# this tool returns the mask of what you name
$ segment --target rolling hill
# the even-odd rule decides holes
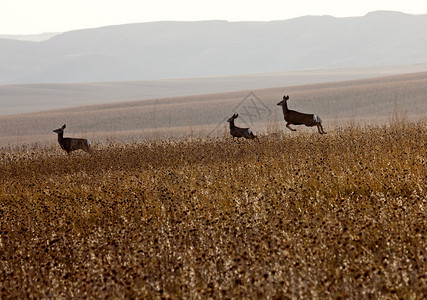
[[[216,21],[182,22],[158,22],[121,25],[73,31],[57,35],[45,41],[37,42],[0,39],[0,84],[121,81],[245,74],[288,71],[293,70],[379,66],[427,63],[427,15],[407,15],[400,12],[372,12],[363,17],[337,18],[329,16],[309,16],[282,21],[262,22],[238,22]]]
[[[282,86],[286,87],[290,86],[337,81],[372,78],[384,76],[427,71],[427,64],[410,65],[340,69],[310,70],[228,76],[189,78],[156,80],[103,82],[69,83],[22,84],[18,85],[0,85],[0,116],[82,106],[174,97],[198,95],[262,89]]]
[[[290,95],[289,106],[293,109],[304,112],[318,114],[324,121],[324,126],[326,131],[350,122],[364,124],[382,124],[404,120],[415,121],[427,117],[427,102],[425,98],[427,91],[427,72],[355,80],[281,87],[233,92],[176,97],[85,106],[24,114],[0,116],[0,146],[10,146],[35,143],[43,144],[56,142],[56,135],[51,131],[66,123],[67,127],[66,136],[82,136],[90,138],[96,144],[110,140],[119,141],[132,141],[146,139],[189,137],[202,137],[228,134],[226,118],[234,113],[240,113],[235,125],[242,127],[250,127],[257,133],[269,133],[279,130],[285,130],[282,113],[276,103],[281,100],[284,93]],[[298,127],[298,133],[305,130],[316,132],[313,128]]]

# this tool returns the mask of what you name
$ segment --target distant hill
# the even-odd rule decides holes
[[[1,35],[0,33],[0,39],[8,39],[24,41],[28,41],[39,42],[47,40],[61,33],[57,32],[59,33],[48,32],[50,33],[35,34],[25,35]]]
[[[21,41],[9,39],[0,39],[0,84],[25,83],[88,82],[156,79],[207,76],[216,76],[268,72],[279,72],[293,70],[412,64],[427,62],[427,15],[411,15],[395,12],[382,12],[370,13],[363,17],[337,18],[329,16],[309,16],[282,21],[262,22],[237,22],[215,21],[183,22],[158,22],[123,25],[73,31],[60,34],[42,42]]]

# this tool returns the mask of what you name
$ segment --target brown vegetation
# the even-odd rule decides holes
[[[93,155],[76,152],[68,157],[58,147],[24,147],[13,150],[0,149],[0,278],[1,298],[163,298],[340,298],[421,298],[427,294],[427,220],[426,216],[427,184],[427,123],[396,122],[393,126],[344,127],[333,130],[327,135],[300,133],[293,135],[274,134],[260,137],[260,143],[249,141],[234,143],[229,139],[144,142],[99,146]]]

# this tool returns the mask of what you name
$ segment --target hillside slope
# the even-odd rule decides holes
[[[127,141],[157,138],[172,138],[186,136],[210,136],[228,134],[226,119],[234,113],[239,113],[239,117],[236,121],[237,126],[250,127],[257,133],[266,133],[278,130],[285,130],[281,108],[276,105],[282,98],[284,93],[290,95],[289,107],[299,111],[318,114],[324,121],[324,126],[326,131],[338,125],[349,122],[372,123],[376,124],[397,121],[404,119],[416,120],[427,117],[427,72],[417,73],[379,78],[273,88],[258,90],[157,99],[78,107],[74,108],[0,117],[0,146],[15,145],[37,142],[42,143],[56,143],[56,135],[51,131],[67,123],[66,136],[84,136],[98,142],[108,139]],[[313,128],[298,127],[298,132],[307,130],[315,132]]]
[[[153,99],[188,96],[239,91],[254,90],[284,86],[285,87],[299,85],[337,81],[371,78],[390,75],[405,74],[427,71],[427,64],[358,68],[293,71],[287,72],[254,74],[231,76],[209,77],[155,80],[103,82],[69,83],[5,85],[0,85],[0,116],[6,115],[26,113],[83,106]]]

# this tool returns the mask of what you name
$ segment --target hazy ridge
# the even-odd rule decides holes
[[[38,42],[45,41],[59,34],[62,34],[59,32],[47,32],[49,33],[33,34],[26,35],[14,34],[0,34],[0,39],[5,39],[23,41],[27,41]]]
[[[427,15],[410,15],[394,12],[374,12],[362,17],[336,18],[329,16],[309,16],[289,20],[268,22],[237,22],[215,21],[185,22],[158,22],[123,25],[73,31],[57,35],[45,41],[35,42],[0,39],[0,84],[29,83],[82,82],[116,81],[230,75],[254,73],[279,72],[294,70],[395,65],[422,63],[427,63]]]

